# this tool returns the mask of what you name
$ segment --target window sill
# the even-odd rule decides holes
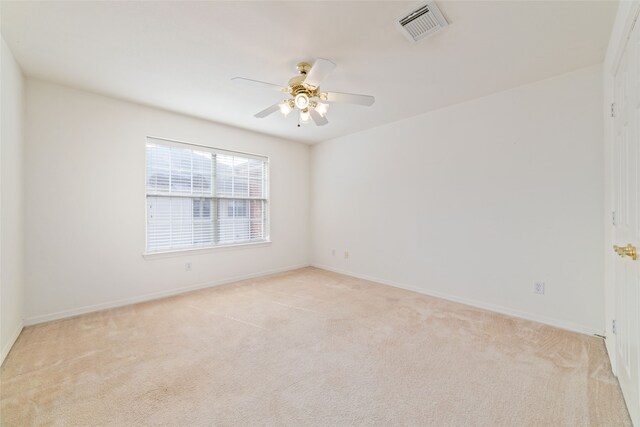
[[[196,255],[213,252],[228,250],[235,250],[270,246],[272,242],[268,239],[263,241],[253,242],[232,244],[213,246],[198,248],[193,248],[156,252],[144,252],[141,256],[146,260],[151,260],[168,258],[191,255]]]

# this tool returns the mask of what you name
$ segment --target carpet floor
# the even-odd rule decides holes
[[[373,426],[624,426],[631,425],[616,378],[612,374],[602,340],[314,268],[303,269],[202,290],[164,299],[89,314],[25,328],[0,371],[0,423],[4,426],[127,426],[150,425],[183,426],[316,426],[352,425]]]

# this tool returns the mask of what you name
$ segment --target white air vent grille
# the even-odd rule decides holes
[[[429,2],[423,6],[402,17],[397,20],[397,25],[400,30],[410,41],[415,42],[424,38],[434,33],[448,25],[448,23],[434,2]]]

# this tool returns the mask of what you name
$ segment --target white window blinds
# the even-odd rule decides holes
[[[156,252],[264,241],[268,239],[267,212],[268,203],[267,190],[268,160],[264,157],[148,138],[146,148],[147,252]]]

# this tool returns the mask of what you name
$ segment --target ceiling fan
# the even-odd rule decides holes
[[[311,67],[310,63],[302,62],[295,67],[299,74],[290,79],[286,87],[260,81],[238,77],[232,78],[235,82],[257,87],[278,91],[291,96],[255,114],[256,118],[264,118],[279,110],[285,117],[295,109],[299,109],[299,121],[298,126],[313,121],[317,126],[322,126],[328,123],[326,115],[330,103],[346,103],[367,106],[371,106],[375,101],[374,96],[334,92],[325,92],[320,90],[320,85],[333,70],[336,66],[333,62],[326,59],[318,58]]]

